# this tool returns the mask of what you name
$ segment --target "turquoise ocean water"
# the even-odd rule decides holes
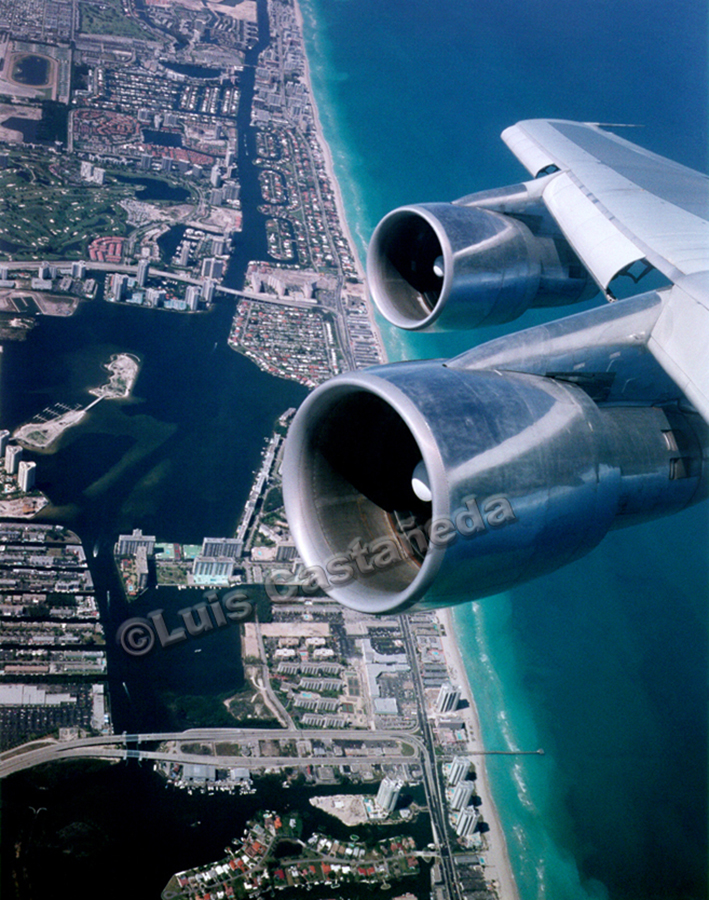
[[[545,756],[491,759],[489,771],[523,900],[597,900],[686,900],[706,897],[708,513],[706,505],[671,518],[609,536],[589,557],[543,580],[456,610],[461,642],[489,747],[545,748]],[[315,93],[352,228],[361,254],[375,224],[388,210],[403,203],[451,199],[479,189],[513,183],[528,177],[498,138],[503,128],[519,119],[546,116],[644,125],[626,136],[653,150],[704,171],[707,159],[707,7],[703,0],[673,4],[627,0],[582,0],[576,3],[504,0],[301,0]],[[390,358],[448,356],[505,331],[501,328],[457,335],[404,337],[382,327]],[[533,324],[545,315],[535,312],[514,323],[515,330]]]

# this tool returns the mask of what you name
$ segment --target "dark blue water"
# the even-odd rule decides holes
[[[543,580],[455,613],[489,746],[545,747],[546,757],[491,761],[490,771],[523,900],[598,897],[622,900],[706,898],[707,698],[707,505],[682,515],[608,537],[586,560]],[[657,152],[704,171],[707,160],[707,10],[704,2],[687,2],[680,11],[659,2],[565,3],[472,2],[416,0],[379,3],[372,0],[305,0],[306,37],[320,111],[361,253],[376,222],[387,210],[404,203],[448,199],[528,177],[498,138],[502,130],[519,119],[549,116],[592,121],[638,123],[646,127],[625,135]],[[510,328],[456,335],[403,337],[382,326],[391,358],[449,355]],[[545,313],[533,312],[520,319],[515,329],[541,320]]]
[[[182,147],[182,135],[178,133],[168,132],[160,132],[143,128],[142,137],[144,142],[160,146],[173,147]]]
[[[4,897],[14,895],[15,884],[26,893],[29,880],[26,872],[32,872],[33,895],[55,898],[67,895],[65,885],[71,884],[72,896],[105,898],[111,900],[127,897],[158,898],[172,874],[224,858],[224,848],[235,838],[241,838],[245,822],[265,810],[279,811],[281,815],[298,813],[303,821],[303,840],[316,831],[346,841],[353,830],[309,804],[309,797],[349,791],[341,786],[296,786],[284,791],[281,776],[267,776],[257,779],[258,792],[252,795],[188,795],[186,791],[165,787],[164,781],[150,767],[133,762],[113,764],[85,762],[32,770],[13,778],[3,789],[3,814],[15,822],[22,850],[19,864],[12,844],[3,842],[1,889]],[[380,894],[386,900],[409,890],[423,897],[430,882],[428,865],[421,864],[418,876],[401,880]],[[362,826],[356,829],[362,839],[380,840],[401,834],[400,826]],[[406,827],[421,850],[431,838],[426,818],[420,818]],[[371,894],[371,887],[361,888],[347,888],[347,896],[357,900]],[[331,890],[311,892],[314,899],[333,896]],[[372,793],[375,786],[357,786],[356,793]],[[299,894],[286,892],[281,895],[291,900]]]
[[[136,198],[142,201],[159,200],[171,201],[177,203],[186,201],[190,196],[190,192],[185,188],[171,185],[165,181],[158,179],[140,176],[113,175],[118,182],[137,185],[136,192]]]
[[[204,66],[193,65],[170,62],[162,63],[166,69],[192,78],[215,79],[219,78],[221,74],[221,70]]]
[[[47,84],[49,73],[49,59],[40,56],[30,55],[22,58],[16,62],[12,74],[12,78],[19,83],[34,86],[41,86]]]
[[[158,238],[158,245],[163,258],[169,261],[173,257],[179,244],[183,237],[187,226],[180,224],[173,226]]]
[[[260,458],[261,447],[276,418],[290,406],[298,405],[307,392],[297,384],[272,378],[226,345],[234,301],[224,301],[207,314],[187,315],[161,310],[137,309],[97,301],[84,304],[71,319],[43,317],[25,342],[5,347],[2,376],[3,426],[12,430],[52,403],[85,403],[92,399],[86,391],[107,381],[104,365],[114,353],[129,352],[140,358],[140,372],[129,401],[101,401],[79,425],[66,431],[52,454],[38,456],[38,485],[53,501],[53,516],[75,527],[87,543],[137,527],[171,541],[200,542],[206,534],[233,534]]]

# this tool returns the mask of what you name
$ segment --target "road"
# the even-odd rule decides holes
[[[443,872],[443,889],[448,900],[463,900],[454,865],[446,813],[447,808],[444,791],[435,762],[436,758],[434,737],[426,711],[425,693],[418,663],[418,657],[409,622],[405,616],[399,616],[407,655],[411,666],[418,711],[420,731],[424,748],[423,758],[424,766],[424,784],[430,813],[434,842],[440,855],[440,861]]]
[[[359,741],[366,744],[361,759],[375,759],[366,752],[369,746],[386,741],[396,740],[412,749],[411,755],[386,756],[398,762],[410,762],[422,755],[424,748],[420,739],[404,732],[375,731],[347,729],[325,731],[318,729],[244,729],[212,728],[165,733],[105,735],[58,742],[38,741],[0,753],[0,779],[35,766],[66,759],[87,758],[126,759],[128,750],[140,752],[140,758],[157,759],[216,765],[220,767],[239,766],[250,768],[328,764],[342,764],[343,757],[330,758],[322,756],[299,757],[295,756],[263,757],[228,756],[222,757],[188,754],[181,751],[139,750],[139,743],[161,743],[175,741],[187,743],[202,742],[234,742],[243,743],[250,740],[336,740]]]
[[[129,274],[137,274],[137,265],[107,262],[101,262],[93,260],[86,263],[87,270],[92,270],[108,272],[115,272]],[[150,277],[160,277],[196,285],[201,285],[204,279],[196,278],[180,273],[159,269],[150,265]],[[36,270],[47,263],[27,260],[28,261],[9,261],[2,263],[10,271],[25,271]],[[78,260],[58,260],[51,263],[59,268],[70,268],[73,262]]]
[[[261,660],[263,661],[261,667],[263,683],[255,685],[263,691],[265,700],[272,708],[276,710],[280,720],[285,723],[287,728],[291,731],[296,731],[296,727],[292,718],[278,698],[272,688],[268,666],[266,662],[268,658],[264,644],[261,624],[256,613],[255,620],[255,631]],[[270,471],[276,448],[272,439],[266,458],[265,467],[267,462],[267,475]]]

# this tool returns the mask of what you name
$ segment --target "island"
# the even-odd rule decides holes
[[[79,424],[97,403],[105,399],[110,400],[125,399],[129,397],[139,371],[139,360],[132,354],[115,354],[105,366],[110,373],[109,381],[105,384],[88,391],[98,398],[85,406],[66,407],[63,403],[47,408],[37,415],[29,422],[15,430],[12,437],[18,444],[36,451],[47,451],[61,436],[65,430]]]

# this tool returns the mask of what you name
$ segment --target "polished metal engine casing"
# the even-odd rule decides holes
[[[599,406],[581,386],[532,373],[463,368],[440,360],[387,365],[337,377],[314,391],[303,404],[290,429],[284,461],[284,498],[292,533],[306,567],[335,600],[371,614],[399,611],[415,606],[448,604],[490,595],[557,568],[592,550],[611,528],[672,512],[697,500],[707,487],[701,442],[691,422],[678,411],[651,406]],[[420,501],[411,487],[412,472],[422,459],[428,475],[432,501]]]

